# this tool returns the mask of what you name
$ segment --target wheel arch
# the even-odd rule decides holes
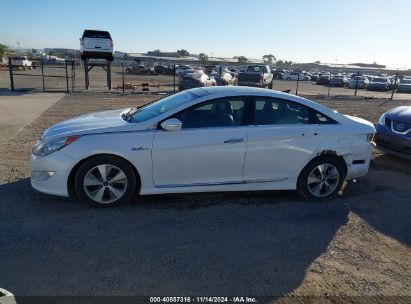
[[[312,162],[319,158],[323,157],[324,156],[329,156],[334,157],[339,160],[339,161],[343,167],[344,171],[344,179],[347,174],[348,170],[348,167],[346,162],[343,156],[339,155],[338,154],[335,150],[323,150],[319,152],[303,167],[299,174],[300,177],[302,171]]]
[[[76,196],[75,185],[74,181],[76,173],[78,169],[82,164],[90,159],[91,159],[98,156],[108,156],[117,158],[121,159],[125,161],[130,165],[134,172],[136,177],[137,183],[137,192],[141,191],[140,190],[141,184],[141,178],[139,173],[136,167],[127,159],[122,156],[114,154],[108,153],[101,153],[97,154],[94,154],[80,160],[71,170],[68,176],[67,183],[67,188],[69,196],[70,197],[74,197]]]

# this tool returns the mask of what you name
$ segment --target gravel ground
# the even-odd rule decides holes
[[[30,147],[44,129],[61,120],[84,113],[143,104],[154,99],[157,95],[128,95],[83,93],[67,95],[12,138],[0,139],[0,192],[2,211],[0,215],[0,286],[19,296],[31,295],[198,295],[311,296],[331,297],[353,296],[356,302],[362,300],[375,303],[394,302],[409,303],[411,298],[411,166],[409,162],[375,152],[374,157],[375,162],[367,176],[350,183],[342,196],[326,203],[306,203],[294,192],[257,192],[151,196],[138,199],[124,207],[100,210],[86,207],[75,200],[60,198],[37,193],[29,186],[28,155]],[[410,102],[385,103],[381,100],[358,99],[318,100],[344,113],[355,114],[375,122],[381,113],[392,107]]]

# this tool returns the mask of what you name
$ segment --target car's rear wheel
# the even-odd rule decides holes
[[[137,181],[134,171],[128,162],[118,157],[106,155],[97,156],[87,160],[80,165],[75,176],[75,189],[78,196],[85,203],[100,207],[109,207],[119,205],[130,200],[135,193]]]
[[[310,162],[303,170],[298,178],[297,189],[300,194],[307,199],[312,200],[320,200],[332,198],[336,195],[341,188],[345,178],[345,169],[343,163],[338,157],[328,156],[322,156],[324,157],[319,157]]]

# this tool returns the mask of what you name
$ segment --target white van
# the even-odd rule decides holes
[[[85,30],[83,34],[82,38],[80,38],[80,46],[81,60],[91,59],[92,58],[101,59],[105,59],[109,61],[113,61],[114,57],[113,56],[113,42],[111,38],[110,33],[106,31],[92,30]]]

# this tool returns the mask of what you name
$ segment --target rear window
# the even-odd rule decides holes
[[[250,66],[247,68],[247,72],[252,72],[265,73],[266,71],[266,67],[264,66]]]
[[[86,30],[85,30],[83,34],[83,38],[87,37],[88,38],[96,38],[111,39],[109,32],[105,31]]]

